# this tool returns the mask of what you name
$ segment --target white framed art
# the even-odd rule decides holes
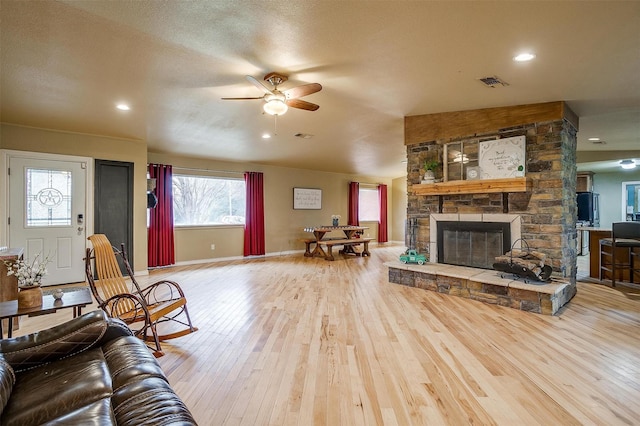
[[[304,188],[297,188],[293,187],[293,209],[307,209],[311,210],[316,209],[321,209],[322,201],[322,189]]]
[[[482,179],[492,179],[507,178],[521,176],[525,168],[526,142],[525,136],[517,136],[515,137],[479,142],[479,164]]]

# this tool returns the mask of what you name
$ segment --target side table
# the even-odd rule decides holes
[[[44,295],[42,305],[37,307],[27,308],[18,308],[18,300],[13,300],[0,302],[0,320],[17,318],[22,315],[36,316],[54,313],[59,309],[73,308],[73,318],[82,314],[82,308],[92,303],[92,296],[89,287],[68,287],[63,289],[64,293],[62,299],[56,299],[51,295]],[[13,322],[10,320],[7,330],[7,338],[11,338],[13,331]],[[3,332],[2,321],[0,321],[0,336],[4,336]]]

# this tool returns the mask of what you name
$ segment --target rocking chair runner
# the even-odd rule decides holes
[[[187,302],[184,293],[178,284],[172,281],[162,280],[142,289],[136,281],[124,249],[124,243],[120,251],[113,247],[104,234],[96,234],[88,238],[93,246],[93,250],[87,249],[85,264],[86,275],[91,290],[99,305],[109,316],[121,319],[129,325],[140,323],[140,328],[132,331],[141,339],[153,343],[156,356],[162,356],[161,341],[182,336],[198,330],[192,324],[186,307]],[[170,321],[176,322],[187,328],[167,334],[160,335],[157,328],[157,324]],[[128,280],[124,278],[115,256],[120,255],[129,276]]]

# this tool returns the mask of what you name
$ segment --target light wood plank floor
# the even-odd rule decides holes
[[[148,280],[167,278],[180,282],[187,293],[192,318],[200,331],[164,344],[166,355],[159,359],[172,384],[202,425],[495,425],[576,424],[621,425],[640,424],[640,290],[580,283],[577,295],[558,317],[543,316],[388,283],[384,262],[396,258],[404,248],[392,245],[372,246],[370,258],[339,259],[333,262],[294,255],[162,269],[152,272]],[[18,335],[68,320],[69,310],[52,315],[23,319]]]

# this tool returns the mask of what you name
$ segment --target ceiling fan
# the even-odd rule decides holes
[[[224,100],[246,100],[261,99],[265,102],[263,106],[263,110],[270,115],[283,115],[287,111],[289,107],[312,111],[319,109],[319,105],[315,104],[300,99],[298,98],[318,92],[323,88],[319,83],[310,83],[282,91],[278,90],[278,86],[288,80],[287,76],[273,72],[265,75],[264,80],[270,83],[274,88],[270,89],[253,77],[248,75],[246,77],[247,80],[266,94],[260,97],[226,98],[221,98]]]

